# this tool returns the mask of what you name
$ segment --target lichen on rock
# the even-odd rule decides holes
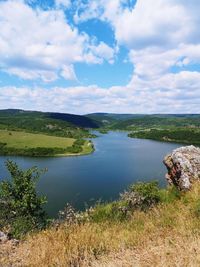
[[[194,180],[200,179],[200,148],[199,148],[192,145],[190,146],[181,147],[176,149],[170,154],[165,157],[163,162],[167,168],[168,172],[166,175],[166,178],[169,184],[174,184],[178,189],[183,190],[189,190],[191,187]]]

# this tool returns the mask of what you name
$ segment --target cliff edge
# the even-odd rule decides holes
[[[194,180],[200,179],[200,148],[199,148],[192,145],[190,146],[181,147],[177,149],[176,149],[170,154],[165,157],[163,162],[167,168],[168,172],[166,175],[166,178],[169,184],[173,184],[180,189],[180,190],[185,191],[190,189]]]

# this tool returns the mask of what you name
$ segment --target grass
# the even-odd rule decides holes
[[[60,149],[63,153],[56,152],[55,156],[56,155],[60,155],[65,156],[77,154],[78,155],[87,154],[92,152],[93,150],[92,144],[88,141],[87,142],[86,140],[82,146],[82,151],[79,153],[72,153],[65,151],[65,150],[73,145],[76,139],[72,138],[61,137],[45,135],[46,134],[38,134],[30,133],[19,131],[14,131],[0,130],[0,142],[6,144],[5,148],[9,150],[7,154],[15,154],[26,155],[25,152],[31,149],[43,148],[52,149],[52,152],[55,148],[55,151]],[[1,153],[4,150],[2,149]],[[51,150],[50,153],[52,153]]]
[[[194,184],[193,191],[175,197],[173,191],[168,190],[162,191],[162,195],[163,201],[146,212],[140,211],[135,211],[128,220],[115,220],[105,219],[98,221],[86,221],[80,224],[74,224],[70,225],[65,223],[58,227],[52,227],[44,231],[28,236],[16,249],[10,257],[4,258],[4,264],[12,263],[15,266],[94,266],[98,267],[109,266],[173,266],[200,266],[200,201],[200,183]],[[109,206],[104,208],[109,212]]]
[[[70,146],[74,143],[75,139],[71,138],[65,138],[59,137],[49,136],[42,134],[35,134],[23,132],[13,131],[0,130],[0,138],[1,142],[6,143],[8,147],[19,148],[26,148],[47,147],[57,147],[61,148]]]

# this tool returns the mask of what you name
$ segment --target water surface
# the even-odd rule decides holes
[[[113,200],[117,198],[119,194],[129,185],[137,181],[148,181],[154,179],[159,180],[161,186],[165,186],[165,177],[166,169],[162,162],[164,156],[181,145],[170,143],[165,143],[149,140],[128,138],[126,132],[110,132],[107,134],[99,134],[100,136],[93,140],[96,149],[94,153],[89,155],[73,157],[38,158],[28,157],[13,157],[0,156],[0,169],[1,171],[0,180],[8,176],[4,163],[7,158],[9,158],[16,162],[23,168],[28,168],[35,166],[48,169],[47,173],[41,177],[38,187],[40,193],[47,195],[48,200],[48,204],[46,208],[50,216],[56,216],[57,212],[64,207],[68,201],[77,209],[84,209],[86,205],[90,205],[100,199],[104,201]]]

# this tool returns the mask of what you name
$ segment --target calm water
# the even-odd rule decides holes
[[[127,133],[121,132],[111,132],[93,140],[96,150],[93,154],[84,156],[74,157],[44,158],[16,157],[8,157],[17,162],[21,167],[26,168],[37,166],[40,168],[47,168],[48,172],[41,177],[38,188],[40,193],[47,195],[48,199],[48,204],[46,208],[50,216],[56,216],[57,212],[64,207],[68,201],[77,209],[84,209],[85,205],[90,205],[99,199],[104,200],[112,200],[117,198],[120,192],[122,192],[128,185],[137,181],[148,181],[152,179],[156,179],[160,181],[161,186],[165,185],[165,176],[166,170],[162,162],[163,157],[174,149],[181,146],[177,144],[165,143],[154,141],[128,138]],[[7,157],[1,155],[0,160],[0,167],[1,171],[0,180],[8,176],[4,163]]]

